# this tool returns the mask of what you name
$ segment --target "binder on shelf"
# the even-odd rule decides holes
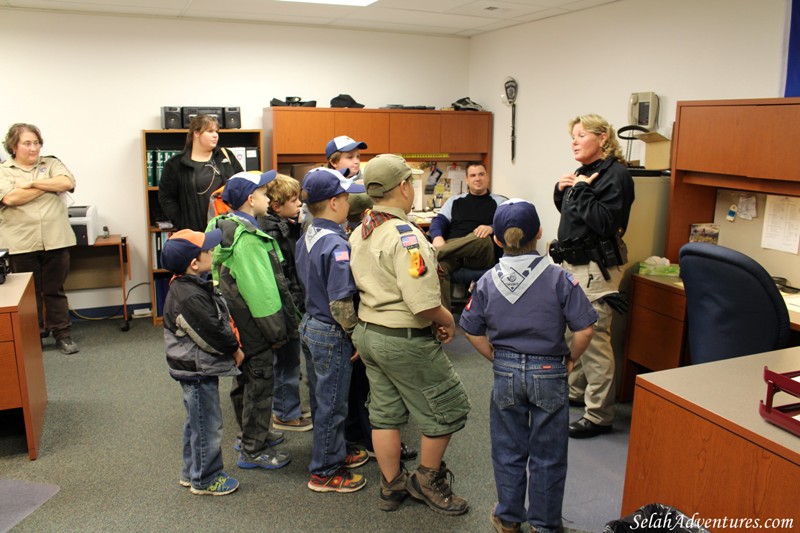
[[[153,150],[146,150],[146,166],[148,186],[155,186],[154,158]]]
[[[243,147],[227,147],[226,149],[230,154],[236,158],[242,167],[244,171],[250,170],[247,165],[246,158],[246,149]]]
[[[256,147],[245,147],[246,170],[264,170],[260,168],[259,149]]]
[[[170,276],[156,277],[154,281],[155,286],[156,308],[156,316],[163,316],[164,304],[169,288],[169,284]]]

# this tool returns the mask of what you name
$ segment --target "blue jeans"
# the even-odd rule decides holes
[[[274,391],[272,411],[274,416],[284,421],[290,421],[298,419],[301,414],[301,405],[299,384],[300,380],[300,339],[290,339],[286,344],[275,350],[274,365]]]
[[[350,359],[354,352],[354,347],[341,326],[324,323],[306,314],[301,322],[300,329],[303,350],[306,357],[311,395],[311,403],[313,428],[313,443],[311,461],[308,468],[311,473],[322,476],[329,476],[343,465],[347,453],[344,435],[345,419],[348,412],[348,396],[352,371]]]
[[[496,352],[493,364],[494,379],[490,409],[490,427],[493,465],[498,501],[495,514],[507,522],[529,522],[537,531],[546,532],[555,531],[560,527],[567,466],[569,412],[567,374],[562,358],[518,354],[501,350]],[[526,514],[526,491],[529,496]]]
[[[183,467],[180,479],[189,480],[193,487],[203,489],[215,481],[223,469],[221,446],[223,424],[219,398],[217,377],[208,377],[195,382],[180,382],[183,390],[183,399],[187,414],[183,435]]]

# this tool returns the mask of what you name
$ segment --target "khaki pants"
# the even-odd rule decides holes
[[[569,394],[571,399],[584,401],[586,406],[584,417],[595,424],[611,425],[614,417],[614,392],[615,358],[611,341],[612,310],[608,305],[599,301],[601,297],[618,291],[623,272],[623,266],[608,268],[612,279],[605,281],[597,263],[577,266],[565,262],[561,265],[577,279],[598,314],[598,320],[594,327],[594,335],[588,347],[575,366],[568,378],[570,389]],[[571,341],[571,333],[567,331],[567,341]]]
[[[495,252],[492,237],[478,238],[473,232],[463,237],[447,240],[444,246],[437,249],[437,260],[444,273],[444,277],[441,281],[441,295],[442,305],[449,310],[451,302],[451,286],[450,277],[453,272],[459,268],[464,267],[472,269],[489,269],[495,264]]]

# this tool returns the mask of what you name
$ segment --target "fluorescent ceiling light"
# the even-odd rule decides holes
[[[279,0],[277,1],[289,2],[304,3],[323,4],[332,5],[355,6],[364,7],[373,4],[378,0]]]

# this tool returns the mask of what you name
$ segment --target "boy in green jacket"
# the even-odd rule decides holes
[[[231,177],[226,184],[222,198],[234,211],[210,220],[208,229],[220,228],[223,235],[221,245],[214,250],[212,274],[226,300],[238,331],[245,358],[231,393],[235,414],[242,431],[240,456],[236,464],[241,468],[279,469],[291,461],[289,453],[276,450],[273,446],[283,441],[283,437],[270,431],[273,388],[273,350],[298,336],[298,315],[281,268],[282,256],[277,242],[259,228],[256,217],[266,214],[269,202],[265,186],[277,176],[274,170],[262,174],[242,172]]]

